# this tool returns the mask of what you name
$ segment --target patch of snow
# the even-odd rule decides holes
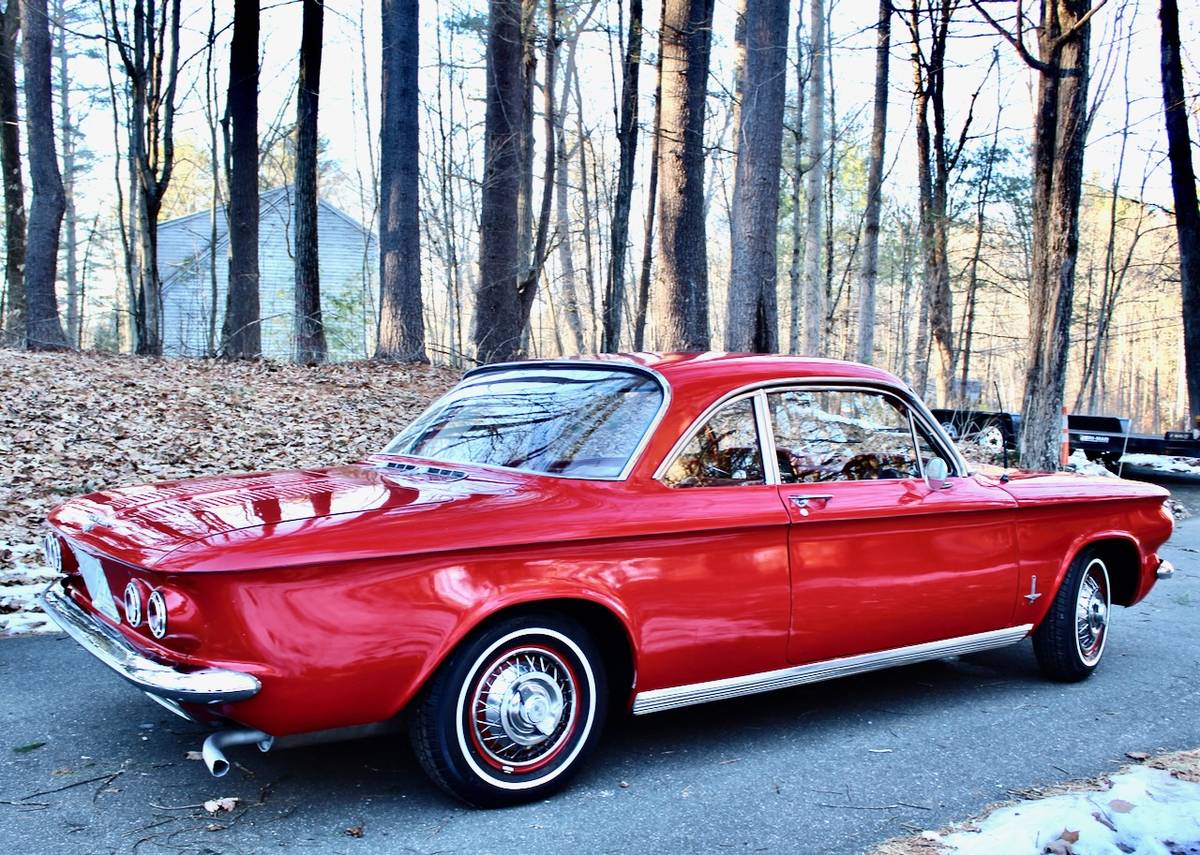
[[[1153,469],[1157,471],[1194,475],[1200,476],[1200,458],[1131,453],[1122,455],[1121,462],[1125,464]]]
[[[37,633],[51,633],[59,631],[37,605],[36,598],[56,576],[55,572],[41,562],[40,551],[36,546],[0,544],[11,551],[14,561],[12,569],[0,574],[0,636]]]
[[[1085,453],[1081,450],[1076,450],[1070,456],[1068,460],[1068,469],[1081,474],[1105,477],[1117,477],[1107,469],[1100,463],[1088,460]]]
[[[979,823],[976,830],[948,833],[937,840],[948,852],[963,855],[993,855],[998,852],[1017,853],[1040,853],[1044,851],[1069,851],[1077,855],[1119,855],[1125,853],[1156,855],[1192,851],[1200,842],[1200,784],[1176,778],[1166,771],[1140,766],[1112,776],[1109,789],[1073,792],[999,808]],[[1046,850],[1058,840],[1059,848]],[[1070,842],[1069,848],[1063,849],[1061,841]]]

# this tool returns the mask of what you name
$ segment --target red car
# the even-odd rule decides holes
[[[203,748],[211,772],[227,771],[224,747],[346,737],[405,724],[424,769],[447,791],[474,805],[498,805],[539,798],[564,782],[597,744],[607,713],[643,714],[1015,643],[1029,636],[1046,675],[1063,681],[1087,678],[1103,657],[1111,605],[1133,606],[1173,569],[1155,553],[1173,530],[1163,488],[1111,478],[1019,473],[969,465],[911,390],[887,372],[846,362],[759,355],[679,354],[529,362],[476,368],[379,453],[350,466],[196,479],[100,492],[66,502],[51,513],[45,552],[64,575],[42,597],[47,613],[91,653],[165,707],[217,727]]]

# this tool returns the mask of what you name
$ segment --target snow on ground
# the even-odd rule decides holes
[[[1090,461],[1082,450],[1076,450],[1070,456],[1068,460],[1068,468],[1078,473],[1082,474],[1106,477],[1117,477],[1099,462]]]
[[[1120,855],[1127,852],[1142,855],[1171,855],[1200,852],[1200,783],[1179,778],[1162,769],[1136,766],[1111,777],[1110,787],[1066,793],[1038,800],[1024,801],[996,810],[971,829],[925,838],[942,846],[944,851],[961,855],[993,855],[997,853],[1055,853],[1059,855]]]
[[[1128,453],[1121,456],[1121,462],[1126,465],[1143,467],[1162,472],[1200,476],[1200,458]]]
[[[869,852],[873,855],[1062,855],[1200,855],[1200,749],[1150,757],[1143,754],[1128,754],[1138,765],[1127,766],[1110,775],[1027,791],[1028,798],[988,809],[982,815],[944,828],[886,841]]]

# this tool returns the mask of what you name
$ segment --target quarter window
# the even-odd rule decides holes
[[[662,477],[664,483],[672,488],[761,485],[766,483],[752,398],[747,397],[725,405],[710,418],[687,444]]]
[[[768,399],[782,483],[800,483],[919,478],[922,470],[908,411],[901,403],[882,393],[854,390],[788,390],[769,394]]]

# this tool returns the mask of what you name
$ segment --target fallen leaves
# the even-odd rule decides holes
[[[364,831],[363,826],[359,825],[347,827],[345,830],[345,834],[350,837],[358,839],[364,837]]]
[[[368,363],[346,363],[309,368],[280,362],[222,362],[193,359],[156,359],[94,354],[45,354],[0,350],[0,583],[0,633],[44,628],[44,620],[32,620],[33,598],[50,578],[36,546],[47,511],[67,498],[104,488],[219,473],[330,465],[355,460],[382,447],[430,401],[458,380],[458,372],[440,368]]]
[[[222,798],[208,800],[203,803],[203,807],[209,814],[214,815],[224,812],[233,812],[241,801],[236,797],[224,797]]]
[[[33,741],[13,748],[13,753],[24,754],[28,754],[46,745],[47,741]]]

